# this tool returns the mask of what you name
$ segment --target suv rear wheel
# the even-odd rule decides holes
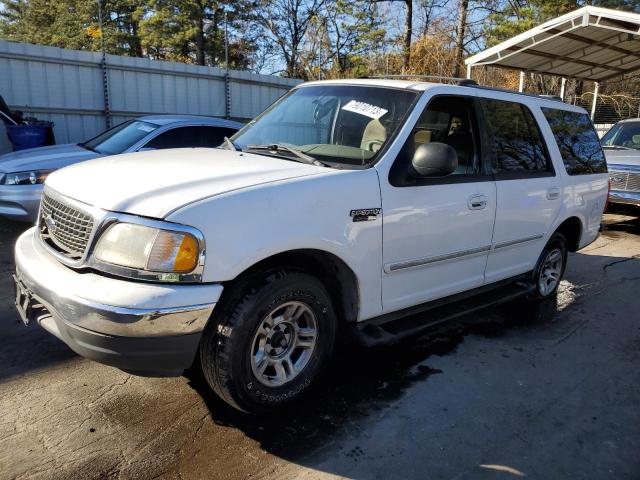
[[[264,274],[243,285],[237,285],[235,293],[228,296],[225,304],[214,310],[214,319],[204,332],[200,350],[200,361],[205,378],[216,393],[228,403],[245,412],[257,413],[284,405],[300,397],[317,378],[328,362],[334,349],[336,326],[336,319],[329,294],[319,280],[306,273],[280,270]]]
[[[561,233],[554,233],[548,242],[541,254],[534,270],[533,280],[535,284],[535,298],[540,299],[547,299],[555,296],[564,273],[566,266],[568,248],[566,239]]]

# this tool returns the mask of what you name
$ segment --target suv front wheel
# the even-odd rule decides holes
[[[246,412],[257,413],[287,404],[301,396],[316,379],[328,363],[334,349],[336,326],[336,319],[330,297],[322,283],[311,275],[301,272],[278,270],[256,277],[251,281],[238,286],[224,304],[214,310],[213,319],[204,332],[200,350],[201,366],[206,379],[215,392],[229,404]]]

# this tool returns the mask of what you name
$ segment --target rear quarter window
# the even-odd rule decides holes
[[[542,136],[536,121],[528,108],[520,103],[493,99],[479,99],[487,123],[492,162],[492,169],[497,179],[518,178],[525,178],[530,176],[553,175],[553,170],[550,163]]]
[[[541,108],[550,126],[561,154],[567,173],[571,175],[606,173],[607,169],[605,157],[596,132],[587,114],[549,108]]]

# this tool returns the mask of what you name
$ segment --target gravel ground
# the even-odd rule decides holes
[[[457,479],[511,478],[640,479],[640,219],[622,215],[606,215],[607,228],[597,242],[571,257],[557,303],[532,312],[518,304],[486,311],[464,321],[395,347],[369,350],[349,349],[340,353],[327,377],[304,402],[281,414],[258,419],[237,414],[210,394],[197,374],[171,379],[140,378],[80,358],[59,341],[36,326],[21,326],[14,310],[11,281],[13,242],[24,226],[0,222],[0,479],[27,478],[57,479],[102,478],[258,478]]]

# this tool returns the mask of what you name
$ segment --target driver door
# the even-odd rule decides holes
[[[484,272],[491,244],[496,208],[496,188],[492,176],[483,171],[480,136],[477,123],[475,99],[471,96],[439,95],[431,99],[422,113],[390,170],[388,179],[380,178],[383,209],[383,273],[382,290],[383,312],[398,310],[481,286],[484,282]],[[411,160],[416,149],[421,143],[438,142],[449,144],[456,152],[459,164],[455,172],[445,177],[416,178],[411,172]]]

